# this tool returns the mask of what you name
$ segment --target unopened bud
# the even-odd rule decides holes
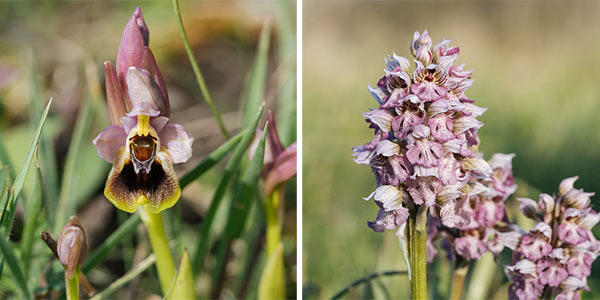
[[[57,251],[60,262],[66,267],[66,274],[68,278],[72,277],[75,272],[77,266],[79,266],[86,260],[88,253],[88,248],[86,234],[84,229],[78,217],[72,216],[61,232],[57,244]]]

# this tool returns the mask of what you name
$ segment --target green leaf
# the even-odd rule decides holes
[[[137,225],[141,223],[141,219],[139,214],[132,214],[124,223],[119,226],[117,230],[110,235],[98,248],[90,254],[85,262],[82,267],[82,272],[87,273],[100,263],[121,241],[132,233],[137,226]]]
[[[281,242],[269,257],[266,263],[262,274],[260,280],[258,288],[258,299],[285,299],[285,275],[283,257],[283,245]]]
[[[268,54],[271,32],[271,28],[269,23],[265,23],[262,29],[260,37],[257,51],[253,65],[245,90],[243,94],[242,105],[243,116],[242,123],[243,128],[248,128],[252,123],[254,115],[260,104],[263,101],[267,75]]]
[[[233,176],[236,172],[252,138],[253,137],[264,108],[264,104],[259,107],[259,109],[251,125],[241,141],[237,146],[231,158],[228,162],[225,168],[225,172],[214,194],[213,199],[204,219],[200,233],[200,237],[192,261],[193,273],[197,274],[203,263],[204,259],[209,247],[210,235],[210,230],[214,220],[217,211],[229,184]]]
[[[136,265],[130,271],[125,274],[120,278],[113,282],[105,289],[90,299],[92,300],[108,299],[112,294],[135,278],[152,266],[156,261],[156,256],[153,254],[148,257]]]
[[[45,123],[52,100],[50,99],[40,119],[39,125],[36,130],[32,141],[29,147],[24,160],[12,186],[7,205],[7,207],[3,210],[1,220],[1,226],[7,236],[10,234],[11,225],[15,214],[19,196],[22,190],[24,181],[35,151],[37,147],[41,134],[41,132]],[[2,270],[0,265],[0,275]]]
[[[73,133],[66,159],[59,199],[54,226],[55,232],[59,232],[69,218],[76,210],[76,198],[79,186],[85,178],[80,158],[83,153],[85,139],[90,129],[93,119],[93,106],[91,101],[87,98],[82,104]]]
[[[196,299],[195,292],[195,284],[193,276],[192,269],[187,249],[185,250],[179,266],[174,286],[171,287],[172,292],[166,297],[169,299]]]
[[[23,271],[21,267],[14,251],[12,247],[6,238],[6,234],[0,234],[0,250],[8,266],[12,273],[15,278],[17,284],[21,290],[23,294],[24,298],[28,299],[32,298],[29,291],[27,287],[27,283],[25,279]]]
[[[191,170],[189,171],[180,178],[179,183],[182,190],[188,185],[192,182],[198,178],[215,165],[239,143],[246,134],[248,130],[242,130],[242,131],[230,139],[210,154],[202,161]]]
[[[245,224],[251,202],[255,195],[263,166],[263,163],[265,151],[265,143],[268,127],[268,122],[264,128],[261,139],[253,157],[248,167],[245,171],[233,197],[232,209],[229,216],[229,220],[225,232],[227,237],[234,240],[240,236]]]

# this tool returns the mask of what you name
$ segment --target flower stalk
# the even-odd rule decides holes
[[[426,274],[427,256],[427,249],[426,245],[427,239],[427,229],[428,207],[424,206],[420,206],[412,211],[408,220],[407,233],[407,237],[409,248],[409,258],[411,274],[410,283],[412,299],[427,299],[427,278]]]
[[[462,294],[464,285],[465,278],[468,271],[468,264],[465,260],[461,262],[457,262],[455,269],[453,273],[452,282],[452,286],[450,296],[450,300],[458,300],[462,298]]]
[[[80,267],[78,266],[73,274],[71,274],[70,278],[67,272],[65,272],[65,281],[67,285],[66,295],[66,299],[69,300],[75,300],[79,299],[79,279]]]
[[[141,218],[147,230],[149,238],[150,238],[151,246],[156,257],[156,266],[163,295],[167,295],[175,274],[175,270],[174,261],[168,244],[168,240],[165,232],[162,217],[160,213],[154,213],[144,204],[140,210],[139,210]]]
[[[267,254],[270,255],[274,252],[281,240],[281,231],[279,219],[279,203],[281,199],[283,194],[283,190],[285,185],[281,185],[280,187],[274,190],[272,194],[267,195],[265,203],[266,225]]]

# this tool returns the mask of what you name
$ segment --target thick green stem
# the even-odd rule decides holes
[[[141,218],[144,223],[148,233],[153,251],[156,257],[156,266],[163,295],[166,295],[173,281],[175,274],[175,269],[174,262],[168,243],[163,223],[162,216],[159,214],[152,213],[144,204],[139,209]]]
[[[282,193],[282,187],[276,188],[272,194],[267,196],[265,201],[266,219],[266,233],[267,255],[269,255],[275,251],[281,240],[281,229],[279,223],[279,205],[280,197]]]
[[[215,118],[221,131],[227,140],[230,136],[225,126],[221,117],[212,100],[212,98],[204,80],[203,76],[201,72],[198,64],[194,56],[189,42],[187,36],[181,15],[181,11],[178,0],[173,0],[173,7],[175,12],[180,34],[184,44],[185,49],[193,69],[196,78],[202,94],[205,100],[208,105],[211,112]]]
[[[75,271],[70,279],[67,275],[67,273],[65,270],[65,282],[67,287],[66,294],[66,299],[69,300],[78,300],[79,298],[79,276],[80,268],[81,267],[77,266]]]
[[[467,273],[468,269],[468,263],[458,263],[453,273],[452,283],[452,287],[450,296],[450,300],[458,300],[462,298],[462,294],[464,285],[465,277]]]
[[[420,206],[413,210],[412,210],[408,220],[407,237],[409,247],[409,258],[411,274],[411,278],[410,282],[412,299],[416,299],[423,300],[427,299],[427,283],[426,268],[427,250],[426,246],[427,234],[427,229],[428,209],[424,206]]]

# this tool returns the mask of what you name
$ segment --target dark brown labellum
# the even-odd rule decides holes
[[[140,171],[144,171],[144,173],[149,174],[155,156],[156,150],[156,139],[150,135],[144,136],[135,135],[135,136],[131,138],[130,148],[130,152],[135,172],[137,175]]]

